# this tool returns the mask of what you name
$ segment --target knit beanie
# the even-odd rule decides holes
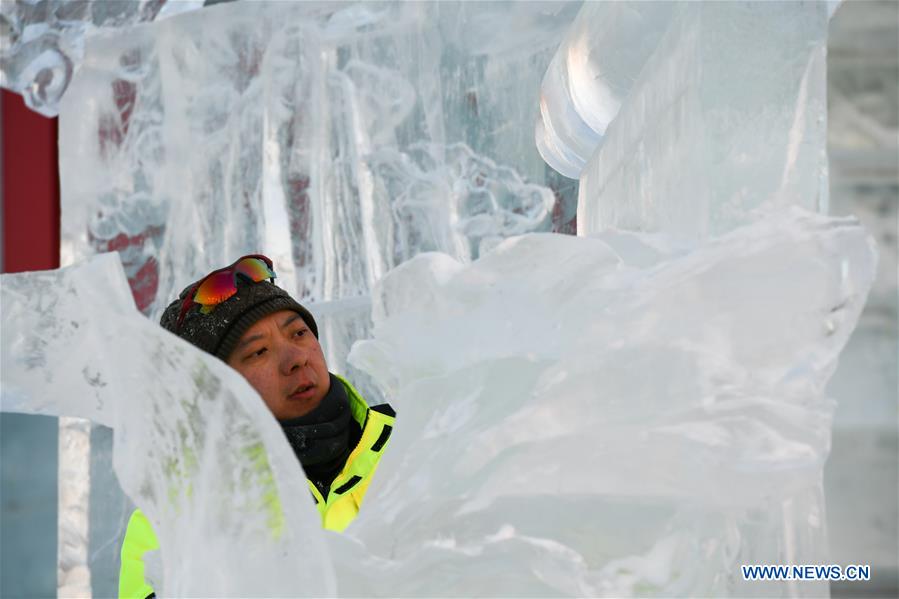
[[[291,310],[299,313],[314,335],[318,338],[317,326],[310,312],[296,301],[284,290],[268,281],[253,283],[237,275],[237,294],[212,307],[212,311],[205,315],[201,310],[202,306],[194,304],[188,309],[179,329],[178,322],[184,299],[191,291],[196,282],[189,285],[180,293],[179,298],[170,303],[163,313],[160,322],[163,327],[203,350],[226,361],[244,333],[261,318],[281,310]]]

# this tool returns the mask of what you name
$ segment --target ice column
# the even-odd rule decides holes
[[[830,6],[825,3],[766,2],[711,2],[707,3],[633,3],[615,7],[632,28],[633,45],[602,34],[608,26],[601,7],[586,5],[546,74],[541,97],[551,109],[557,96],[560,108],[545,114],[538,126],[538,146],[544,129],[563,132],[545,136],[544,146],[562,149],[543,153],[549,163],[559,169],[557,155],[573,155],[562,173],[580,179],[578,231],[585,234],[608,227],[675,234],[686,238],[702,238],[727,231],[747,221],[756,208],[796,205],[815,211],[827,210],[825,47]],[[582,130],[595,131],[589,144],[584,135],[564,135],[567,130]]]
[[[541,87],[540,115],[537,121],[536,144],[548,164],[567,177],[578,178],[591,154],[602,142],[609,124],[615,119],[637,76],[657,46],[671,19],[675,4],[671,2],[649,2],[591,2],[585,3],[548,68]]]

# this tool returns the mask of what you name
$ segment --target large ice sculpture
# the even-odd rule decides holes
[[[750,220],[750,212],[763,205],[799,205],[815,211],[827,211],[825,49],[828,21],[834,5],[822,2],[687,2],[681,3],[587,3],[544,77],[537,141],[547,162],[567,176],[580,178],[578,230],[585,233],[609,227],[662,232],[697,238],[722,233]],[[630,43],[621,44],[605,31],[621,22]]]
[[[438,252],[420,255],[387,275],[375,289],[375,338],[356,346],[350,358],[388,389],[399,413],[397,428],[359,517],[343,536],[319,530],[299,469],[265,405],[238,374],[146,320],[131,307],[121,267],[109,256],[59,272],[3,275],[3,409],[84,415],[115,426],[115,468],[125,489],[147,510],[161,535],[163,568],[154,579],[162,595],[475,595],[700,596],[821,595],[827,583],[744,582],[738,574],[741,563],[825,563],[821,470],[829,445],[831,402],[821,393],[864,303],[876,267],[873,243],[853,219],[831,219],[798,211],[738,230],[704,246],[668,246],[664,238],[619,232],[584,238],[542,234],[512,238],[469,265]]]
[[[866,295],[873,257],[864,233],[852,223],[799,215],[736,232],[707,246],[674,245],[664,238],[605,232],[600,239],[501,238],[546,226],[549,193],[528,125],[536,116],[536,90],[572,5],[388,4],[237,3],[94,39],[62,105],[63,240],[66,264],[102,251],[120,250],[141,309],[152,314],[188,280],[248,250],[274,255],[283,284],[319,305],[331,364],[340,371],[351,342],[369,335],[366,294],[377,281],[375,341],[358,347],[354,363],[378,381],[400,407],[397,435],[362,514],[347,536],[338,537],[307,527],[313,507],[296,500],[283,514],[292,536],[270,540],[271,479],[240,455],[192,467],[193,445],[163,437],[160,452],[115,458],[129,467],[121,482],[164,532],[162,594],[446,594],[684,595],[819,594],[825,589],[741,583],[737,568],[741,562],[824,562],[820,470],[828,445],[830,407],[820,390]],[[729,221],[700,204],[679,219],[655,213],[681,205],[675,191],[665,204],[672,164],[716,155],[696,139],[717,143],[732,130],[704,113],[722,89],[713,75],[735,71],[709,50],[716,38],[710,24],[732,22],[704,5],[646,5],[671,12],[650,31],[674,58],[667,64],[645,44],[635,46],[628,67],[605,80],[610,92],[577,96],[581,106],[609,96],[614,103],[589,126],[605,126],[603,151],[617,143],[628,183],[603,206],[645,207],[638,220],[619,219],[616,224],[693,237],[742,224],[744,204]],[[193,562],[196,540],[217,512],[183,526],[211,495],[174,498],[186,511],[175,516],[142,494],[136,471],[169,485],[164,460],[185,454],[184,471],[227,504],[254,512],[247,528],[225,529],[216,558],[226,565],[229,575],[207,587],[207,561]],[[283,502],[301,496],[295,464],[282,461],[283,441],[247,385],[207,363],[236,425],[247,422],[245,447],[263,443]],[[774,184],[766,167],[748,182],[748,195],[791,179],[794,173],[815,177],[805,160],[816,152],[815,111],[801,112],[817,100],[814,76],[805,88],[787,76],[796,144],[772,156],[782,161]],[[324,535],[335,559],[335,588],[324,551],[312,564],[325,580],[271,577],[262,583],[234,558],[254,534],[266,552],[286,550],[295,564],[307,549],[291,545]],[[157,416],[165,427],[189,420],[186,437],[210,448],[224,425],[215,409],[202,419],[189,401]],[[165,372],[187,395],[208,387],[155,357],[135,369],[128,398]],[[665,119],[624,126],[674,99],[695,137],[672,135]],[[42,371],[16,383],[17,410],[46,397]],[[727,206],[730,179],[722,169],[708,182],[708,205]],[[153,431],[137,431],[128,419],[121,427],[141,447],[154,447]],[[235,470],[250,476],[249,500],[227,485]],[[696,87],[665,86],[672,68],[685,69]],[[787,70],[799,79],[818,68],[813,44],[809,61]],[[760,7],[741,5],[735,28],[746,27]],[[802,193],[788,199],[814,207],[820,196]],[[589,201],[605,189],[585,175]],[[640,196],[639,181],[651,182],[661,194]],[[623,22],[621,31],[642,31],[640,23]],[[610,223],[587,220],[582,233]],[[136,330],[160,343],[145,322]],[[79,406],[78,416],[96,416],[97,409]],[[444,252],[411,260],[422,249]],[[592,53],[579,63],[589,76]],[[85,379],[77,364],[64,372]],[[783,102],[770,106],[781,119]]]

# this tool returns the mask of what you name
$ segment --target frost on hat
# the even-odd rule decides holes
[[[194,304],[189,307],[179,329],[178,321],[184,299],[192,290],[196,282],[189,285],[180,293],[179,298],[170,303],[163,313],[160,322],[163,327],[203,350],[226,362],[244,332],[260,319],[272,313],[282,310],[291,310],[299,313],[314,335],[318,338],[317,326],[310,312],[295,300],[283,289],[267,281],[253,283],[237,276],[237,294],[216,305],[205,315],[201,310],[202,306]]]

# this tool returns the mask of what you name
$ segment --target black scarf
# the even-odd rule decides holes
[[[361,436],[361,429],[352,417],[347,393],[341,381],[330,373],[330,389],[320,403],[312,412],[297,418],[279,421],[291,446],[302,465],[307,476],[316,486],[326,499],[331,483],[343,467],[349,455]]]

